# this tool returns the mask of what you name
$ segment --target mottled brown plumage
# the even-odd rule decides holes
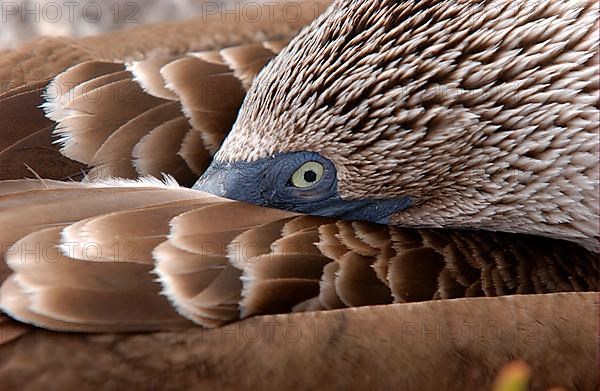
[[[306,216],[238,203],[156,181],[82,184],[47,181],[0,182],[0,241],[9,249],[0,265],[0,305],[19,320],[48,329],[103,334],[86,336],[46,332],[0,315],[0,383],[14,387],[48,385],[84,387],[261,387],[265,385],[345,388],[459,389],[488,387],[500,366],[518,356],[533,364],[536,374],[534,389],[557,385],[585,389],[598,387],[593,363],[598,360],[596,293],[556,293],[598,291],[598,267],[594,254],[570,242],[526,235],[477,231],[400,228]],[[278,147],[290,150],[304,139],[298,116],[309,113],[319,131],[330,132],[327,122],[352,129],[393,125],[400,117],[405,125],[433,125],[444,114],[464,115],[462,110],[435,110],[444,99],[412,97],[425,107],[403,118],[386,111],[363,110],[360,99],[385,104],[381,97],[356,96],[350,92],[369,75],[413,86],[408,62],[400,73],[379,73],[377,66],[355,69],[341,49],[351,43],[366,62],[381,60],[358,32],[369,26],[368,18],[393,18],[399,15],[376,12],[374,3],[341,3],[305,32],[250,86],[262,66],[285,46],[285,40],[314,13],[313,4],[302,3],[304,19],[292,23],[280,15],[274,23],[237,27],[209,17],[204,35],[197,32],[198,21],[143,29],[115,36],[85,39],[75,45],[58,40],[40,49],[40,57],[17,69],[0,68],[0,79],[21,80],[52,76],[83,60],[92,60],[65,71],[46,90],[46,113],[59,124],[65,154],[86,164],[87,180],[169,173],[187,185],[203,172],[231,126],[246,90],[252,91],[229,145],[238,143],[241,127],[252,124],[248,141],[257,143],[259,155],[272,135],[266,127],[276,124],[282,135],[293,134]],[[597,22],[585,0],[550,5],[531,17],[559,14],[545,31],[514,31],[521,21],[490,19],[497,28],[505,26],[509,37],[580,33],[579,46],[589,44],[585,29]],[[583,97],[597,77],[583,51],[572,51],[573,69],[556,75],[564,76],[561,91],[577,90]],[[355,152],[369,154],[360,137],[339,143],[340,158],[352,157],[361,168],[394,170],[397,164],[365,165]],[[574,187],[566,196],[579,203],[597,169],[586,170],[564,170]],[[127,104],[128,94],[117,94],[118,100],[78,101],[76,95],[84,90],[135,91],[134,105]],[[39,103],[24,105],[14,130],[49,127],[42,117],[24,118]],[[453,14],[446,7],[473,11],[475,2],[423,2],[417,4]],[[481,3],[494,12],[522,12],[524,3]],[[287,332],[251,341],[251,332],[274,324]],[[480,28],[465,38],[485,57],[487,48]],[[423,47],[407,45],[386,53],[408,52],[400,62],[416,60]],[[29,90],[29,99],[38,102],[41,82],[0,97],[0,112],[4,98]],[[422,64],[413,67],[427,79],[435,58],[418,58]],[[0,64],[7,64],[29,52],[25,49],[0,54]],[[264,123],[247,122],[258,101],[262,106]],[[308,112],[305,99],[327,103],[326,111]],[[589,164],[588,154],[573,154],[572,167]],[[352,7],[366,19],[347,17],[342,26],[326,21],[353,14]],[[448,202],[421,206],[447,212],[457,205]],[[42,65],[47,52],[71,54]],[[462,325],[460,338],[443,334],[456,324]],[[488,80],[470,67],[465,79]],[[215,75],[220,76],[219,89],[202,81]],[[375,115],[382,123],[363,122],[362,112]],[[355,194],[369,194],[374,183],[367,181]],[[126,336],[106,332],[166,331]],[[255,316],[212,331],[192,328],[217,326]],[[323,144],[333,149],[332,140],[316,131]],[[511,112],[518,126],[530,119]],[[501,336],[487,339],[491,323]],[[325,41],[336,36],[338,27],[348,39]],[[409,43],[426,35],[411,30]],[[471,325],[484,325],[472,340]],[[515,61],[508,73],[530,63]],[[443,48],[432,45],[427,49],[437,56]],[[515,198],[498,216],[518,205]],[[302,333],[298,340],[287,337],[297,329]],[[263,374],[275,367],[279,370],[267,379]],[[269,122],[272,110],[282,122]],[[452,20],[438,35],[452,31]],[[381,11],[396,5],[381,1]],[[51,161],[62,159],[53,147]],[[345,104],[359,107],[343,114]],[[22,148],[9,161],[18,163]],[[573,32],[565,21],[575,17]],[[409,11],[417,2],[402,2]],[[93,113],[93,118],[76,118],[83,113]],[[471,52],[460,61],[472,63]],[[447,150],[440,149],[444,157],[453,161]],[[573,143],[590,125],[585,123]],[[353,114],[357,122],[344,123]],[[424,162],[432,159],[414,154]]]
[[[598,251],[599,221],[598,131],[599,123],[598,3],[594,0],[544,1],[338,1],[310,27],[302,31],[261,74],[249,94],[230,135],[215,158],[225,162],[254,161],[277,154],[298,151],[318,152],[336,165],[340,195],[347,199],[411,197],[413,206],[394,215],[393,222],[402,226],[468,228],[537,234],[568,239]]]
[[[0,306],[15,319],[54,330],[87,331],[93,326],[95,331],[161,330],[193,326],[186,318],[205,327],[215,327],[244,317],[270,313],[327,310],[349,307],[469,297],[598,290],[598,269],[594,254],[573,243],[517,234],[401,228],[307,216],[235,202],[200,192],[154,181],[88,184],[30,181],[1,183],[5,190],[0,198],[0,222],[5,229],[0,239],[8,247],[5,260],[12,273],[0,290]]]
[[[60,84],[60,78],[53,84],[59,83],[60,89],[47,90],[46,103],[50,100],[54,103],[55,96],[67,94],[63,104],[70,103],[68,93],[78,84],[121,70],[125,62],[178,57],[190,52],[211,51],[273,39],[273,49],[281,48],[277,40],[289,38],[319,14],[330,1],[300,2],[293,8],[299,13],[291,19],[286,4],[257,4],[261,17],[250,20],[233,15],[216,14],[199,16],[177,23],[172,22],[134,28],[97,37],[86,37],[78,39],[42,37],[15,49],[0,52],[0,94],[29,91],[31,96],[21,96],[12,107],[2,104],[4,124],[3,132],[10,132],[11,136],[0,141],[1,179],[16,179],[30,174],[24,162],[43,177],[55,179],[81,179],[85,167],[59,155],[51,133],[53,124],[43,118],[43,112],[36,107],[43,102],[39,92],[26,87],[27,83],[39,89],[49,79],[74,66],[91,61],[92,68],[81,65],[77,68],[83,72],[70,72],[65,84]],[[90,174],[90,178],[105,178],[112,175],[128,177],[136,175],[130,160],[125,162],[101,155],[98,163],[83,162],[95,168]],[[131,101],[130,92],[138,87],[126,83],[120,91],[116,102],[124,104],[125,99]],[[198,139],[187,138],[187,145],[197,148]],[[193,161],[201,161],[202,157],[194,156]],[[99,123],[111,118],[99,118]],[[102,67],[96,65],[100,63],[109,63]],[[92,89],[84,90],[88,96]],[[33,156],[41,157],[36,161]]]
[[[285,41],[265,41],[230,47],[214,51],[192,52],[185,55],[155,57],[126,64],[112,62],[92,61],[81,63],[58,75],[46,89],[44,109],[48,117],[58,123],[54,131],[59,138],[62,154],[90,166],[86,179],[95,180],[113,177],[132,178],[149,175],[159,177],[164,173],[170,174],[182,184],[191,186],[204,171],[233,124],[247,88],[265,62],[276,55]]]
[[[3,386],[10,388],[46,388],[50,385],[89,390],[102,388],[211,389],[237,390],[241,389],[288,388],[349,390],[380,389],[428,390],[433,389],[448,390],[489,389],[499,368],[518,357],[531,363],[534,375],[531,390],[545,391],[551,387],[562,386],[568,389],[593,390],[598,388],[597,322],[574,322],[571,317],[587,314],[590,319],[598,319],[598,294],[588,293],[501,297],[367,307],[348,310],[256,317],[215,330],[198,329],[181,332],[105,335],[83,335],[35,330],[0,350],[0,376]]]

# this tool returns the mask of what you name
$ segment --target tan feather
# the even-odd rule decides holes
[[[366,307],[348,310],[255,317],[217,330],[198,329],[180,332],[111,335],[52,333],[39,330],[0,348],[0,371],[4,385],[17,388],[44,388],[50,377],[54,383],[68,389],[80,387],[83,380],[89,387],[102,386],[108,380],[117,388],[152,386],[158,388],[192,389],[200,384],[209,389],[248,387],[259,389],[267,387],[312,389],[326,384],[333,389],[439,389],[455,391],[471,389],[491,389],[495,373],[507,363],[518,357],[532,364],[535,369],[531,387],[544,390],[559,384],[569,389],[592,390],[598,387],[597,365],[598,355],[597,343],[598,295],[594,293],[560,294],[467,299]],[[461,374],[467,369],[469,376],[452,376],[446,374]],[[298,368],[298,370],[271,370],[274,368]],[[361,371],[353,370],[359,364]]]
[[[150,294],[99,292],[58,287],[48,288],[40,288],[26,293],[13,278],[5,282],[0,290],[3,302],[3,307],[14,319],[24,319],[47,329],[86,333],[165,330],[191,326],[189,322],[176,314],[165,299],[154,293]],[[139,302],[145,302],[145,306],[140,306]]]
[[[39,190],[30,190],[32,181],[20,181],[28,191],[22,192],[18,190],[15,182],[7,182],[13,193],[0,196],[0,222],[3,227],[13,227],[1,230],[1,242],[9,246],[21,237],[40,229],[78,221],[100,214],[131,208],[146,206],[177,200],[198,198],[198,193],[183,188],[169,192],[169,187],[153,187],[156,183],[151,184],[123,187],[116,183],[87,185],[76,183],[67,184],[50,181],[39,182]]]
[[[167,296],[179,313],[199,324],[208,327],[214,327],[239,318],[239,310],[237,304],[240,300],[241,284],[239,271],[228,264],[225,258],[221,256],[211,256],[186,251],[174,246],[169,242],[165,242],[156,248],[155,256],[157,260],[156,271],[163,286],[163,292]],[[170,263],[172,255],[176,255],[179,262],[186,260],[186,265],[182,268],[175,268]],[[219,316],[215,317],[213,312],[221,310]]]
[[[34,81],[20,86],[15,88],[10,89],[6,89],[7,86],[4,86],[4,89],[0,93],[0,101],[34,90],[37,90],[41,88],[45,88],[48,84],[49,79],[43,79],[45,80]]]
[[[316,228],[314,229],[308,229],[283,236],[282,238],[275,241],[271,244],[271,251],[275,254],[296,254],[310,255],[308,254],[317,255],[322,255],[316,245],[319,239],[319,234]]]
[[[356,227],[352,223],[346,222],[337,222],[337,226],[339,231],[339,235],[338,237],[341,243],[354,252],[360,255],[368,257],[377,255],[379,253],[379,249],[371,246],[367,243],[358,238],[356,231]]]
[[[50,284],[47,289],[69,286],[68,280],[79,290],[99,290],[97,273],[118,273],[101,265],[114,263],[133,272],[139,267],[151,267],[154,257],[159,281],[155,293],[161,290],[179,313],[204,326],[212,327],[251,315],[314,308],[333,308],[460,297],[589,290],[598,290],[598,269],[593,254],[569,242],[511,234],[485,232],[386,228],[346,222],[331,223],[331,219],[296,215],[292,213],[234,202],[196,191],[150,183],[130,184],[67,184],[48,181],[46,185],[25,180],[21,188],[14,182],[9,182],[0,199],[0,218],[5,228],[2,240],[6,244],[18,243],[8,254],[8,263],[26,295],[30,285]],[[50,249],[58,246],[66,256],[84,263],[94,261],[90,268],[78,268],[71,272],[49,261],[38,267],[35,262],[18,263],[27,249],[37,243],[50,244]],[[54,258],[52,250],[33,255],[47,261]],[[137,285],[125,282],[134,276],[123,272],[123,286],[126,290]],[[137,249],[131,258],[125,250],[128,243]],[[32,303],[45,303],[42,292]],[[41,312],[41,308],[34,311],[46,316],[56,311]],[[358,237],[367,237],[377,248]],[[59,243],[53,240],[62,231]],[[96,246],[90,257],[89,247]],[[77,274],[90,272],[90,277]]]
[[[14,244],[19,250],[11,253],[6,262],[17,272],[7,283],[0,292],[4,310],[17,319],[26,319],[39,327],[72,331],[99,332],[167,329],[179,326],[190,326],[185,320],[177,316],[166,300],[159,295],[160,285],[152,281],[151,274],[152,266],[126,262],[99,263],[89,259],[80,261],[65,256],[58,247],[60,240],[60,226],[34,232]],[[140,307],[139,302],[145,302],[144,306]]]
[[[438,288],[438,282],[439,274],[442,270],[444,266],[444,261],[443,256],[430,248],[424,247],[425,248],[411,249],[401,252],[389,261],[390,268],[386,278],[389,283],[392,292],[394,292],[394,298],[396,302],[405,302],[429,300],[433,298]]]
[[[262,47],[271,45],[267,42],[230,47],[223,50],[191,53],[186,56],[159,56],[127,64],[98,61],[90,61],[71,68],[59,75],[47,88],[45,108],[48,117],[57,122],[56,134],[60,137],[63,154],[87,164],[91,167],[86,180],[104,179],[114,176],[129,178],[165,173],[173,176],[182,183],[189,185],[206,169],[210,159],[231,127],[245,92],[240,80],[249,84],[268,60],[274,56],[274,51]],[[178,122],[178,137],[168,139],[170,148],[163,148],[160,156],[140,153],[146,157],[134,155],[141,151],[156,152],[156,145],[162,145],[174,121]],[[184,112],[188,115],[192,128],[182,137]],[[274,46],[281,46],[283,42],[275,42]],[[182,108],[176,103],[181,100]]]
[[[83,162],[89,162],[105,140],[115,131],[129,120],[147,110],[157,106],[166,101],[151,96],[145,93],[138,84],[131,79],[126,79],[113,82],[92,91],[86,96],[76,98],[65,106],[65,110],[69,110],[71,114],[61,122],[55,131],[61,138],[62,147],[61,152],[72,159]]]
[[[193,199],[185,199],[180,201],[166,202],[157,205],[143,206],[93,217],[71,225],[63,231],[63,241],[77,243],[78,244],[69,248],[71,256],[81,259],[85,259],[82,252],[88,245],[103,250],[94,255],[94,262],[135,262],[149,265],[153,264],[152,251],[166,239],[169,232],[169,223],[172,218],[192,208],[205,205],[207,201],[201,197]]]
[[[164,66],[177,59],[177,57],[159,57],[155,58],[151,58],[143,61],[137,61],[128,65],[128,70],[134,75],[134,79],[139,83],[146,93],[167,100],[178,100],[177,96],[174,92],[167,88],[166,89],[165,81],[161,75],[161,70]]]
[[[190,129],[184,138],[180,149],[177,154],[184,160],[187,165],[197,177],[201,176],[208,166],[210,161],[210,154],[205,144],[201,133],[194,129]]]
[[[387,285],[389,285],[388,272],[390,264],[390,260],[396,253],[392,246],[392,240],[388,240],[384,245],[382,245],[380,253],[378,254],[373,263],[373,268],[375,271],[376,275],[381,281]]]
[[[348,248],[341,243],[339,239],[339,229],[336,224],[327,224],[319,227],[320,239],[317,245],[320,251],[326,256],[332,259],[339,259],[348,252]]]
[[[273,221],[295,216],[294,213],[272,209],[262,208],[250,205],[222,199],[212,196],[218,203],[180,215],[172,221],[172,227],[169,239],[177,247],[193,252],[225,256],[227,252],[227,245],[241,233],[245,231]],[[215,226],[215,222],[219,222],[219,226]]]
[[[80,325],[74,323],[62,321],[41,315],[29,309],[29,301],[28,296],[19,285],[13,275],[4,281],[0,289],[0,297],[2,301],[2,309],[6,312],[14,319],[34,325],[42,325],[50,329],[54,328],[62,330],[78,330],[78,328],[95,331],[94,326]]]
[[[98,61],[85,61],[71,67],[54,78],[54,79],[48,86],[45,93],[46,105],[56,105],[55,109],[48,107],[47,113],[49,118],[55,121],[59,120],[53,115],[69,101],[69,93],[79,85],[102,76],[126,70],[122,64],[114,62]]]
[[[244,292],[244,298],[242,302],[243,309],[242,316],[245,317],[262,314],[273,313],[281,313],[290,312],[295,305],[304,301],[308,298],[318,295],[319,289],[318,281],[308,279],[296,278],[280,278],[282,279],[262,280],[254,283],[251,290]]]
[[[293,307],[292,308],[292,312],[310,312],[321,311],[325,309],[318,298],[314,298],[307,300],[298,304]]]
[[[311,218],[321,237],[317,246],[324,254],[337,262],[324,264],[319,298],[324,308],[339,308],[340,306],[368,305],[368,304],[429,300],[436,298],[465,297],[475,295],[495,296],[514,293],[536,293],[553,292],[554,288],[567,291],[582,288],[581,282],[568,269],[556,266],[554,259],[577,259],[578,266],[586,268],[587,272],[583,274],[596,275],[597,265],[592,261],[593,255],[573,244],[537,238],[521,238],[519,235],[498,234],[486,232],[392,229],[386,243],[382,241],[382,232],[387,232],[375,226],[370,229],[366,223],[352,224],[339,221],[337,225],[327,224],[327,219],[322,219],[320,226],[318,218]],[[270,257],[283,255],[293,256],[300,247],[305,258],[313,254],[311,246],[304,247],[294,243],[294,237],[301,238],[305,246],[313,242],[310,227],[273,241],[274,237],[272,230],[267,236],[271,242],[271,254],[265,254],[265,247],[244,263],[236,261],[235,265],[245,270],[242,278],[244,282],[243,296],[252,294],[252,300],[259,300],[258,292],[248,290],[260,286],[255,280],[265,276],[252,272],[257,269],[257,261],[260,260],[269,266]],[[353,250],[358,233],[349,231],[345,236],[353,240],[345,242],[346,246],[337,240],[336,237],[341,237],[336,227],[359,227],[361,232],[378,232],[378,245],[381,246],[374,259],[360,254],[364,247]],[[513,271],[524,270],[525,264],[540,265],[530,269],[527,276],[517,277]],[[249,238],[260,238],[260,227],[253,230]],[[598,280],[584,289],[598,290]],[[302,272],[297,275],[285,275],[286,278],[304,278]],[[499,259],[497,252],[502,248],[505,256]],[[526,281],[533,281],[531,289],[526,288]],[[578,252],[576,258],[567,254],[573,251]],[[276,245],[286,243],[288,252],[281,250],[286,247]],[[462,259],[487,259],[486,262]],[[247,238],[240,242],[243,243],[250,241]],[[496,265],[493,260],[502,260]],[[285,224],[291,226],[294,220]],[[302,302],[312,298],[303,298]],[[477,287],[483,285],[483,290]]]
[[[150,130],[178,117],[184,118],[178,103],[159,99],[142,91],[136,82],[151,79],[152,67],[156,67],[156,61],[148,60],[149,65],[142,61],[131,67],[137,74],[125,70],[125,65],[119,63],[89,62],[65,71],[48,87],[46,109],[48,117],[59,122],[58,132],[64,145],[72,145],[65,150],[74,149],[80,160],[93,167],[86,180],[95,180],[113,177],[135,178],[143,174],[134,169],[132,153],[135,146]],[[61,89],[66,84],[73,86],[67,93],[53,100],[51,90]],[[180,162],[170,174],[181,174],[186,165]],[[142,102],[142,109],[132,107],[133,100]],[[115,105],[127,109],[115,114]],[[102,105],[108,105],[108,110],[102,111]],[[90,140],[91,135],[95,141]]]
[[[218,50],[212,50],[214,51],[192,52],[188,53],[189,56],[196,57],[206,62],[218,65],[226,65],[225,61],[221,55],[221,52]]]
[[[298,217],[286,222],[282,230],[283,237],[294,234],[294,233],[312,229],[316,227],[321,228],[326,221],[332,223],[336,221],[333,219],[326,219],[322,217],[312,216],[307,215]]]
[[[241,271],[231,265],[228,259],[227,251],[230,243],[239,233],[278,218],[290,216],[290,213],[266,209],[261,213],[246,213],[255,207],[248,205],[221,201],[218,203],[185,213],[172,220],[169,241],[170,245],[187,253],[196,254],[199,262],[208,261],[210,268],[203,268],[195,273],[178,273],[174,276],[160,265],[168,263],[168,258],[159,258],[157,272],[165,288],[165,293],[182,314],[205,326],[213,326],[239,318],[239,304],[242,288]],[[215,319],[207,315],[207,312],[224,306],[228,309],[228,317]],[[182,287],[189,286],[189,278],[204,281],[191,293],[183,294]],[[216,274],[212,282],[206,287],[206,273]],[[220,226],[215,228],[213,219],[218,219]],[[159,256],[165,253],[159,252]]]
[[[264,47],[274,53],[277,54],[282,51],[289,42],[289,40],[276,40],[274,41],[264,41],[263,44]]]
[[[248,229],[237,236],[228,244],[227,254],[229,262],[235,267],[241,270],[245,268],[247,262],[252,262],[256,257],[270,253],[274,242],[281,238],[285,225],[291,220],[287,219],[282,219],[262,225],[256,228]]]
[[[377,277],[372,267],[373,260],[350,251],[339,259],[339,268],[336,273],[335,288],[338,296],[345,305],[350,307],[357,306],[384,304],[391,302],[391,294],[390,289],[381,282]]]
[[[16,274],[15,280],[23,289],[32,290],[44,287],[51,287],[58,286],[84,290],[103,291],[134,291],[151,292],[157,295],[160,290],[160,286],[152,282],[148,274],[152,269],[152,265],[129,262],[128,260],[116,260],[112,262],[98,262],[95,258],[95,254],[85,260],[78,261],[65,255],[60,248],[62,227],[52,227],[35,232],[22,238],[14,244],[18,250],[7,255],[6,262]],[[102,248],[100,243],[96,248]]]
[[[163,67],[161,71],[162,75],[166,81],[168,87],[178,95],[185,113],[190,120],[192,127],[200,131],[207,146],[212,154],[216,151],[233,124],[245,93],[241,83],[227,66],[204,61],[196,57],[184,57]]]
[[[242,81],[244,88],[248,89],[260,71],[278,52],[273,51],[268,47],[277,47],[280,43],[272,45],[265,42],[251,45],[246,45],[223,49],[220,54],[225,62],[233,71],[235,76]]]
[[[332,309],[345,308],[346,306],[339,296],[336,286],[336,276],[341,265],[337,262],[331,262],[325,266],[323,271],[323,275],[321,279],[319,288],[320,288],[318,299],[321,305],[326,309]]]
[[[71,102],[78,98],[82,97],[90,99],[97,99],[97,95],[94,90],[112,83],[118,81],[130,78],[131,74],[125,70],[125,65],[117,63],[95,62],[87,62],[80,66],[76,66],[67,70],[56,77],[48,86],[44,92],[44,97],[45,103],[41,106],[45,109],[46,115],[51,120],[60,123],[72,113],[65,107]],[[88,71],[87,78],[82,80],[86,71]],[[100,74],[101,71],[107,72]]]
[[[138,142],[134,148],[132,154],[134,159],[133,164],[139,174],[143,176],[148,176],[160,177],[164,174],[171,174],[178,182],[191,187],[198,178],[189,168],[178,154],[184,139],[190,130],[187,118],[181,117],[165,122],[153,129]]]
[[[44,118],[43,112],[39,107],[43,101],[42,96],[43,86],[47,81],[33,83],[0,95],[0,113],[2,132],[0,143],[0,179],[19,179],[25,177],[32,176],[31,169],[44,178],[56,179],[77,178],[83,166],[74,162],[60,154],[57,146],[53,144],[52,135],[52,122]]]
[[[138,115],[120,127],[111,134],[98,150],[92,159],[89,163],[94,166],[95,175],[91,174],[87,177],[91,180],[103,179],[113,177],[134,178],[139,175],[133,166],[132,162],[133,158],[133,151],[138,142],[152,130],[166,122],[181,117],[180,105],[176,102],[167,102],[150,109]]]

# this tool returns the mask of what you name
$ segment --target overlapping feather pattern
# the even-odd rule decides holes
[[[125,64],[96,61],[82,63],[63,72],[46,89],[44,108],[49,118],[58,123],[55,131],[63,154],[71,159],[87,164],[91,169],[86,176],[88,180],[103,179],[112,177],[131,178],[148,175],[159,177],[164,173],[172,175],[182,184],[191,185],[207,167],[211,156],[215,153],[232,126],[247,89],[262,67],[284,47],[286,41],[266,41],[211,51],[195,52],[180,56],[153,57],[149,59]]]
[[[253,315],[466,297],[598,290],[598,267],[591,253],[573,243],[504,233],[408,229],[298,215],[294,213],[239,203],[180,187],[170,181],[165,184],[149,180],[89,184],[26,180],[6,183],[11,185],[0,198],[0,221],[3,225],[2,242],[10,245],[5,260],[12,273],[0,290],[0,306],[14,318],[50,329],[94,332],[155,330],[189,327],[194,323],[207,327],[213,327]]]

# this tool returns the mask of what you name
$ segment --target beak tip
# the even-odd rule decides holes
[[[225,191],[224,184],[216,178],[212,176],[207,176],[205,172],[205,174],[199,178],[193,186],[192,189],[212,194],[221,197],[225,197]]]

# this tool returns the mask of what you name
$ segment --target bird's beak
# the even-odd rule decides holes
[[[408,197],[396,199],[342,199],[337,190],[337,182],[333,183],[332,189],[328,195],[317,199],[313,196],[307,197],[308,191],[278,193],[269,187],[261,189],[261,179],[272,165],[272,161],[266,160],[252,162],[239,162],[231,163],[214,161],[192,188],[221,197],[253,204],[287,210],[306,214],[350,220],[366,221],[388,225],[395,214],[409,207],[413,201]]]
[[[214,170],[212,166],[210,166],[194,185],[193,189],[213,194],[222,197],[227,198],[226,186],[225,185],[227,181],[228,173],[222,170]]]
[[[353,200],[346,200],[336,197],[326,201],[322,202],[321,205],[314,205],[319,208],[310,212],[312,214],[330,217],[335,217],[343,220],[360,221],[367,221],[379,224],[390,224],[393,216],[397,213],[409,207],[412,203],[410,198],[394,199],[375,199]]]
[[[266,204],[261,199],[256,181],[260,174],[260,167],[255,164],[246,164],[243,162],[230,163],[214,161],[210,166],[194,185],[193,189],[213,194],[220,197],[262,205]]]

